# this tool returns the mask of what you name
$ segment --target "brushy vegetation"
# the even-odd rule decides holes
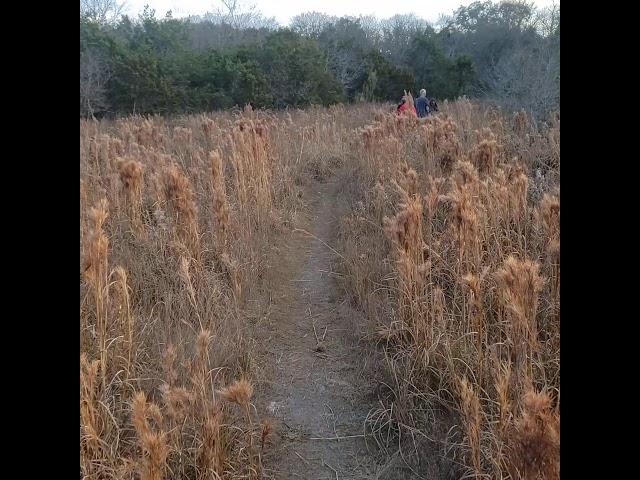
[[[134,18],[112,11],[105,15],[104,7],[121,3],[113,0],[82,0],[80,20],[80,114],[87,117],[120,114],[160,114],[197,113],[251,103],[254,108],[279,108],[361,101],[399,101],[403,90],[427,89],[427,95],[440,101],[466,95],[482,98],[510,108],[524,108],[538,117],[559,106],[560,15],[559,4],[542,10],[520,1],[476,2],[461,7],[434,26],[414,14],[395,15],[387,20],[366,16],[337,18],[317,12],[302,13],[292,18],[289,26],[280,26],[255,13],[236,11],[223,15],[177,18],[146,8]],[[242,2],[223,2],[237,10]],[[97,11],[90,4],[101,6]],[[425,11],[435,7],[425,5]]]
[[[305,205],[302,191],[309,178],[325,176],[331,163],[346,156],[346,145],[356,141],[347,134],[373,114],[374,105],[347,110],[343,107],[275,114],[248,110],[173,119],[130,117],[114,121],[80,121],[80,246],[81,250],[80,305],[80,445],[81,473],[84,478],[140,478],[145,480],[165,478],[258,478],[261,474],[261,454],[272,428],[261,421],[251,403],[256,372],[250,353],[251,337],[246,313],[248,299],[264,290],[269,278],[267,258],[270,245],[282,242],[294,227]]]
[[[400,444],[404,459],[419,471],[421,452],[435,443],[457,472],[484,478],[559,478],[560,332],[559,113],[539,125],[522,112],[512,117],[465,100],[441,104],[441,114],[424,120],[385,113],[379,105],[367,104],[273,113],[248,110],[173,118],[129,117],[113,121],[81,121],[80,136],[80,294],[80,465],[82,478],[203,479],[262,478],[262,453],[273,430],[252,404],[260,381],[260,366],[253,363],[251,343],[259,340],[248,321],[249,299],[268,293],[270,246],[284,242],[305,210],[304,188],[312,177],[321,179],[342,163],[351,181],[343,194],[353,209],[343,220],[339,245],[348,291],[370,319],[370,333],[381,353],[383,394],[380,410],[370,412],[370,430],[384,451]],[[434,425],[446,425],[444,436]]]
[[[370,426],[382,447],[394,454],[399,442],[404,459],[418,470],[425,467],[424,448],[436,448],[451,461],[452,471],[476,478],[559,478],[560,361],[560,286],[559,113],[553,114],[547,123],[535,127],[523,111],[510,118],[497,111],[463,100],[443,105],[442,114],[422,121],[412,117],[379,116],[360,132],[363,152],[352,166],[352,213],[343,219],[341,249],[351,294],[367,313],[384,357],[385,375],[378,380],[387,387],[380,409],[370,413]]]

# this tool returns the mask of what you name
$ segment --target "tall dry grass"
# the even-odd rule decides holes
[[[304,190],[311,177],[323,177],[339,166],[356,139],[348,133],[365,122],[375,107],[366,104],[356,109],[337,107],[275,113],[246,110],[169,119],[132,117],[109,121],[80,121],[80,249],[81,253],[80,302],[80,466],[82,478],[201,479],[263,478],[262,454],[273,432],[268,419],[258,418],[253,406],[254,390],[261,382],[261,366],[254,363],[249,346],[257,340],[249,321],[252,301],[269,294],[270,263],[277,260],[277,249],[307,212]]]
[[[273,113],[247,110],[169,119],[132,117],[111,121],[81,121],[80,242],[81,259],[80,306],[80,467],[83,478],[158,478],[223,479],[264,477],[262,457],[273,432],[268,419],[259,418],[253,405],[260,390],[261,368],[252,358],[250,345],[261,338],[249,322],[252,301],[269,294],[271,263],[277,261],[278,247],[308,212],[304,188],[312,178],[323,179],[342,167],[349,180],[343,196],[351,205],[351,213],[341,220],[340,249],[349,292],[372,321],[368,333],[377,339],[383,396],[380,408],[370,414],[370,427],[382,448],[403,458],[415,471],[426,470],[430,458],[444,457],[442,472],[486,478],[555,478],[559,477],[560,289],[559,113],[540,125],[521,112],[512,117],[466,100],[443,103],[440,114],[426,119],[386,114],[376,104]]]
[[[378,379],[387,389],[380,408],[370,414],[370,426],[380,445],[393,455],[400,444],[400,455],[413,470],[426,472],[437,455],[448,459],[440,473],[479,478],[546,479],[559,478],[560,320],[559,114],[553,114],[546,124],[535,124],[522,112],[510,118],[499,112],[464,99],[442,105],[440,114],[421,120],[380,113],[360,133],[361,141],[351,171],[352,213],[343,219],[340,244],[345,260],[343,266],[353,298],[367,313],[378,341],[384,373]]]

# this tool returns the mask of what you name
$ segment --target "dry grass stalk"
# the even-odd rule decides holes
[[[195,355],[191,363],[190,374],[190,379],[193,389],[197,392],[200,402],[200,408],[204,408],[208,402],[208,399],[215,397],[212,380],[210,374],[209,359],[209,346],[212,340],[212,334],[210,330],[205,329],[201,329],[196,339],[195,346]]]
[[[241,301],[242,289],[242,285],[240,277],[240,269],[237,261],[230,256],[227,252],[223,252],[220,256],[220,260],[226,271],[232,290],[235,301],[238,303]]]
[[[183,422],[192,409],[195,400],[193,392],[183,387],[171,387],[167,385],[163,392],[163,399],[166,406],[168,416],[176,424]]]
[[[162,480],[165,472],[166,462],[169,452],[166,433],[162,429],[162,416],[157,405],[153,403],[147,402],[146,395],[142,392],[138,392],[134,397],[132,403],[132,422],[134,426],[141,451],[137,464],[138,470],[141,480]],[[150,426],[149,419],[152,419],[156,425],[155,430]]]
[[[456,164],[450,183],[450,192],[446,195],[439,198],[450,205],[449,215],[452,234],[458,245],[458,273],[459,275],[466,260],[471,260],[471,264],[478,270],[480,259],[480,233],[483,212],[481,204],[477,201],[479,189],[477,172],[471,163],[464,161]]]
[[[202,423],[202,442],[198,452],[197,463],[202,472],[201,478],[209,478],[208,475],[213,475],[215,479],[224,476],[224,468],[225,448],[221,425],[222,421],[222,412],[220,408],[216,403],[208,407]]]
[[[271,421],[267,419],[264,419],[261,425],[261,443],[260,441],[261,446],[260,448],[261,452],[264,451],[264,447],[267,440],[272,433],[273,431],[273,425]]]
[[[247,424],[247,434],[248,442],[249,462],[248,466],[249,474],[251,478],[260,473],[260,465],[255,463],[255,455],[253,449],[253,440],[252,429],[253,429],[250,412],[250,400],[253,394],[253,385],[243,378],[234,382],[220,391],[221,398],[229,402],[238,404],[243,410]]]
[[[177,165],[174,163],[164,169],[162,180],[164,188],[165,199],[172,207],[177,217],[178,235],[181,240],[188,246],[193,257],[198,259],[199,255],[199,241],[197,219],[197,207],[195,202],[192,188],[188,179]]]
[[[394,246],[395,261],[398,273],[398,288],[401,293],[400,300],[400,309],[407,324],[417,326],[422,324],[412,320],[423,317],[418,305],[413,299],[424,296],[424,272],[429,269],[424,260],[424,243],[422,231],[422,199],[417,193],[417,173],[413,170],[406,170],[403,188],[399,186],[403,201],[397,214],[393,218],[384,217],[383,220],[385,233]]]
[[[191,144],[193,139],[193,133],[191,129],[187,128],[179,127],[174,127],[174,139],[177,144],[181,145],[185,145],[187,146]]]
[[[253,394],[253,385],[245,379],[241,379],[234,382],[220,391],[220,396],[225,400],[239,405],[246,409]]]
[[[487,267],[481,274],[468,273],[462,277],[463,284],[468,288],[469,294],[469,331],[474,333],[476,338],[476,349],[481,363],[480,368],[480,377],[483,372],[482,363],[484,358],[483,347],[486,341],[484,328],[485,318],[482,297],[481,283],[489,270]]]
[[[126,359],[125,370],[128,378],[132,375],[132,368],[135,361],[135,357],[136,347],[134,341],[135,331],[135,325],[131,307],[127,271],[121,266],[117,266],[112,273],[115,277],[113,291],[114,295],[113,308],[119,331],[124,332],[124,350],[123,358]]]
[[[521,414],[515,421],[511,442],[512,453],[510,467],[512,478],[521,478],[525,480],[555,480],[560,478],[560,420],[559,415],[552,406],[552,400],[548,393],[530,390],[523,394]]]
[[[142,217],[141,219],[142,207],[143,177],[143,168],[142,164],[134,159],[125,160],[121,159],[118,164],[118,168],[121,182],[123,186],[123,194],[129,217],[133,228],[136,233],[142,233]]]
[[[525,167],[515,159],[514,159],[507,175],[507,180],[510,186],[510,193],[509,202],[511,215],[511,219],[519,225],[527,212],[527,195],[529,182],[529,178],[526,173]]]
[[[559,239],[560,229],[560,201],[558,196],[556,195],[545,194],[539,206],[539,217],[545,237],[549,243]]]
[[[476,478],[482,478],[481,453],[481,411],[480,402],[477,394],[473,387],[468,381],[465,376],[460,382],[459,386],[462,409],[466,430],[466,438],[470,450],[471,460]]]
[[[448,173],[451,167],[454,165],[462,151],[459,139],[457,135],[457,124],[449,117],[432,116],[428,118],[424,125],[425,131],[424,133],[425,165],[427,172],[432,166],[431,160],[444,171]]]
[[[175,368],[175,364],[177,357],[177,353],[176,348],[171,342],[163,352],[161,360],[161,364],[163,372],[163,377],[169,387],[173,387],[177,381],[178,377],[177,372]]]
[[[189,261],[186,257],[182,256],[179,258],[178,274],[184,285],[186,289],[190,302],[196,313],[198,312],[198,307],[195,290],[193,284],[191,275],[189,271]]]
[[[499,363],[495,370],[496,374],[495,384],[495,388],[498,400],[499,412],[499,424],[500,440],[504,442],[507,429],[511,422],[512,410],[512,406],[510,401],[509,388],[511,377],[511,362],[506,362],[502,364]]]
[[[497,160],[498,144],[496,140],[482,140],[475,148],[473,155],[474,162],[478,169],[478,171],[485,174],[491,172],[497,166]]]
[[[528,117],[526,111],[522,110],[519,112],[514,113],[513,118],[513,128],[517,135],[522,135],[529,130],[530,126],[529,118]]]
[[[526,259],[522,261],[510,255],[505,261],[502,268],[496,271],[495,275],[500,291],[502,303],[510,314],[510,339],[514,346],[518,375],[530,377],[532,356],[538,349],[538,330],[536,318],[539,297],[539,293],[544,285],[544,280],[539,274],[539,263]]]
[[[211,184],[213,192],[213,208],[214,216],[216,220],[218,245],[222,248],[226,245],[227,239],[227,233],[229,229],[229,208],[226,196],[225,182],[223,165],[221,155],[216,151],[210,151],[209,157],[211,168]]]
[[[234,131],[231,138],[232,144],[232,162],[234,169],[236,189],[241,208],[245,211],[251,205],[256,215],[257,225],[264,225],[262,219],[270,211],[272,204],[271,162],[266,135],[267,130],[263,125],[257,124],[250,120],[245,123],[240,123],[239,128]]]
[[[105,454],[102,437],[104,433],[105,424],[100,414],[99,398],[97,392],[99,387],[98,378],[100,367],[100,361],[96,360],[92,362],[88,360],[86,354],[81,354],[80,359],[80,425],[81,429],[80,446],[80,454],[81,470],[83,474],[89,476],[97,472],[95,461],[103,458]]]
[[[84,276],[93,293],[95,313],[95,326],[100,358],[101,375],[104,389],[106,380],[107,350],[109,284],[107,280],[108,272],[108,249],[109,243],[103,228],[104,224],[108,215],[107,200],[103,197],[96,207],[90,209],[89,216],[93,224],[88,240],[89,245],[85,250],[85,256]],[[84,325],[85,329],[90,325]]]

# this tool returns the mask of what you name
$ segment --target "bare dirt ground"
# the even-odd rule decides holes
[[[351,307],[335,279],[332,267],[338,257],[332,246],[335,235],[336,223],[343,210],[339,194],[341,176],[335,175],[325,182],[316,182],[307,189],[305,196],[310,214],[305,229],[296,229],[287,245],[283,245],[269,277],[280,279],[270,287],[271,297],[264,311],[260,329],[261,335],[257,347],[259,363],[266,366],[264,387],[257,397],[260,402],[258,409],[261,415],[272,419],[275,427],[271,445],[264,452],[265,477],[281,479],[376,479],[376,463],[373,458],[374,445],[364,437],[365,419],[375,400],[372,382],[365,376],[366,356],[359,351],[357,327],[361,315]]]

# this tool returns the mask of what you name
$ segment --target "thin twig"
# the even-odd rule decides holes
[[[308,461],[297,452],[294,450],[295,455],[296,455],[301,459],[308,465],[310,465]]]
[[[342,259],[346,261],[345,257],[321,239],[315,235],[307,231],[307,230],[297,228],[292,231],[295,232],[300,231],[314,238],[320,242],[338,256]]]
[[[351,438],[362,438],[366,436],[363,434],[359,434],[357,435],[349,435],[330,437],[310,437],[309,440],[339,440]]]
[[[323,464],[328,467],[334,472],[336,476],[336,480],[339,480],[338,472],[330,465],[323,460]]]

